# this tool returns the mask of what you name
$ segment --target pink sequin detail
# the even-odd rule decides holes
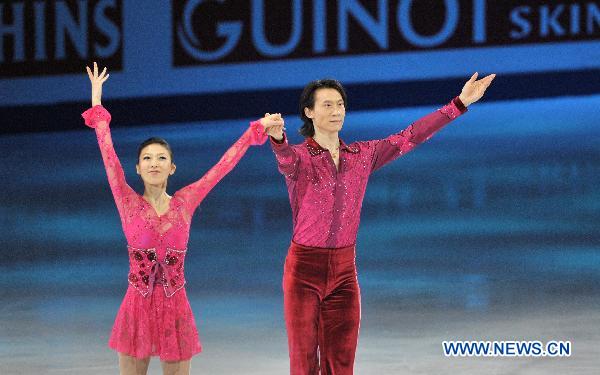
[[[168,246],[163,261],[158,261],[155,248],[146,249],[141,249],[128,246],[130,263],[130,270],[128,279],[129,283],[145,297],[151,295],[156,283],[163,286],[164,292],[166,297],[172,296],[185,285],[184,268],[183,266],[187,250],[170,249]],[[176,267],[179,262],[182,267]],[[146,270],[147,263],[149,270]]]

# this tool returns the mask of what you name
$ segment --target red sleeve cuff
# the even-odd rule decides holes
[[[261,145],[265,143],[267,139],[267,135],[264,130],[264,128],[261,123],[259,119],[250,123],[251,133],[252,131],[251,138],[251,145]]]
[[[457,108],[461,113],[465,113],[467,110],[467,108],[457,95],[453,100],[454,103]]]
[[[101,105],[97,105],[90,108],[83,113],[82,114],[82,118],[83,116],[86,125],[91,128],[96,128],[96,124],[101,121],[106,121],[108,124],[111,120],[111,116],[109,112]]]
[[[272,145],[281,145],[285,143],[287,138],[285,132],[283,132],[283,138],[281,140],[277,140],[274,138],[270,136],[269,138],[271,142]]]

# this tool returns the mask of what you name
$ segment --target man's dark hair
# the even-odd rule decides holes
[[[339,81],[332,79],[322,79],[313,81],[306,85],[301,95],[299,104],[300,114],[303,124],[299,131],[304,137],[313,137],[315,133],[314,126],[312,120],[306,116],[304,109],[307,108],[313,109],[315,102],[315,93],[318,89],[325,88],[329,88],[337,90],[340,94],[344,102],[344,106],[347,106],[347,97],[343,87]]]
[[[151,144],[157,144],[161,145],[167,149],[169,153],[171,160],[172,163],[173,161],[173,153],[171,148],[167,141],[162,138],[156,137],[152,137],[147,139],[140,144],[138,148],[137,159],[138,164],[139,162],[139,158],[143,149],[147,146]]]

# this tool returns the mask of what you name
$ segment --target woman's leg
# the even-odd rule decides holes
[[[185,361],[165,362],[161,362],[162,369],[163,371],[163,375],[189,375],[191,366],[191,360],[187,360]]]
[[[146,375],[149,366],[150,358],[140,359],[120,353],[118,354],[119,362],[120,375]]]

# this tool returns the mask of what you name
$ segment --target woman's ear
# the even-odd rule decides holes
[[[136,163],[136,172],[139,176],[141,174],[140,171],[139,163]]]
[[[170,175],[173,175],[174,174],[176,169],[176,165],[173,163],[172,163]]]

